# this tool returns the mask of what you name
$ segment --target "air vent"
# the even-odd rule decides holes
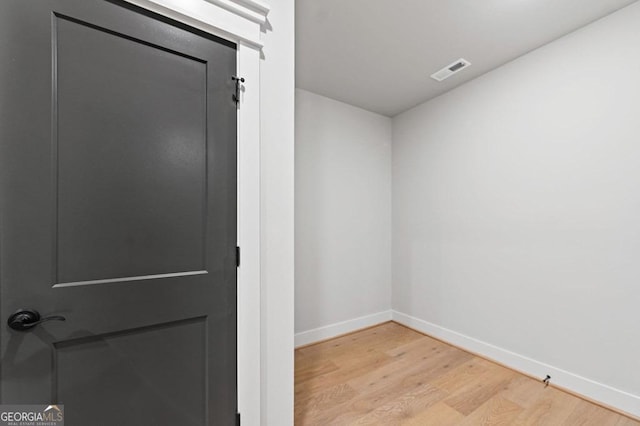
[[[466,60],[461,58],[433,74],[430,77],[440,82],[448,78],[466,68],[472,64]]]

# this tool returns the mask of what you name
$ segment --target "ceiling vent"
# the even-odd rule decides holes
[[[435,79],[436,81],[440,82],[448,78],[464,69],[468,68],[472,64],[466,60],[461,58],[433,74],[432,73],[431,78]]]

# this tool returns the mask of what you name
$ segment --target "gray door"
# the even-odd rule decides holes
[[[0,397],[3,403],[64,404],[67,426],[121,425],[234,425],[236,403],[236,106],[233,100],[236,46],[118,1],[96,0],[1,0],[0,5],[0,309]],[[67,321],[51,320],[20,332],[9,327],[6,320],[18,309],[34,309],[43,316],[63,316]],[[21,316],[14,326],[32,321]]]

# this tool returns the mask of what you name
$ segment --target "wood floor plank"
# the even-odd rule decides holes
[[[495,371],[489,370],[479,376],[477,381],[473,382],[457,391],[450,397],[445,400],[448,405],[465,415],[469,415],[493,397],[507,386],[509,382],[515,378],[517,373],[506,369]]]
[[[357,392],[347,384],[343,383],[334,386],[321,392],[314,394],[302,401],[296,403],[294,412],[296,424],[304,424],[307,419],[311,419],[317,416],[325,410],[350,400],[357,396]]]
[[[438,370],[438,365],[448,362],[455,353],[455,348],[450,347],[433,353],[431,357],[423,358],[423,354],[416,348],[410,351],[406,351],[395,356],[393,361],[365,375],[353,379],[348,382],[351,387],[359,390],[359,395],[355,398],[346,403],[338,405],[326,411],[316,418],[317,424],[349,424],[369,414],[379,407],[416,388],[424,385],[426,381],[421,374]]]
[[[350,381],[353,386],[357,388],[367,389],[373,386],[384,386],[415,370],[420,370],[432,368],[438,365],[449,356],[454,355],[456,351],[452,348],[444,348],[429,354],[429,356],[425,356],[418,346],[412,350],[403,352],[393,357],[391,362],[366,375],[357,378]]]
[[[557,425],[640,426],[638,422],[559,390],[494,363],[394,323],[388,323],[295,351],[295,424],[301,426],[354,425],[412,426],[539,425]]]
[[[367,353],[367,357],[361,357],[351,365],[339,368],[338,370],[318,375],[300,383],[295,385],[295,394],[296,400],[304,400],[304,398],[315,393],[324,391],[326,389],[341,383],[345,383],[356,378],[366,376],[372,371],[392,362],[393,358],[386,354],[378,351]]]
[[[512,401],[499,397],[489,399],[477,409],[471,412],[463,421],[458,424],[461,426],[471,426],[492,425],[496,426],[501,425],[508,426],[512,425],[514,421],[524,409]]]
[[[405,420],[414,417],[417,413],[421,412],[440,401],[446,394],[438,389],[427,384],[422,384],[381,405],[350,424],[355,425],[381,425],[394,426],[399,425]]]
[[[565,421],[566,426],[617,426],[621,416],[612,416],[608,410],[585,401],[580,401],[574,410]]]
[[[416,334],[417,338],[406,341],[404,343],[392,345],[386,350],[386,353],[392,356],[401,356],[406,352],[411,351],[416,348],[421,351],[421,355],[428,356],[430,352],[446,349],[451,346],[429,337]]]
[[[566,420],[581,401],[581,400],[568,394],[553,388],[548,388],[545,392],[520,414],[514,423],[515,426],[528,426],[541,425],[556,426],[564,425]]]
[[[519,375],[507,385],[507,387],[500,392],[499,396],[506,398],[522,407],[527,408],[535,402],[544,397],[544,393],[553,388],[543,386],[541,382],[525,376]]]
[[[295,383],[303,382],[314,378],[321,375],[336,371],[340,368],[331,360],[307,363],[296,360],[295,377]]]
[[[619,415],[619,419],[615,426],[637,426],[640,422],[635,421],[630,418],[625,416]]]
[[[400,426],[450,426],[459,425],[466,417],[456,410],[441,402],[439,402],[431,407],[402,422]]]
[[[446,374],[433,381],[433,385],[451,394],[461,389],[477,382],[489,369],[486,361],[473,357],[469,361],[453,369]]]

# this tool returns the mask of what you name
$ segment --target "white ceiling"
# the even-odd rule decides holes
[[[296,86],[310,91],[382,114],[392,116],[434,97],[555,39],[636,1],[632,0],[296,0]],[[470,61],[473,65],[441,83],[430,79],[431,74],[461,57]]]

